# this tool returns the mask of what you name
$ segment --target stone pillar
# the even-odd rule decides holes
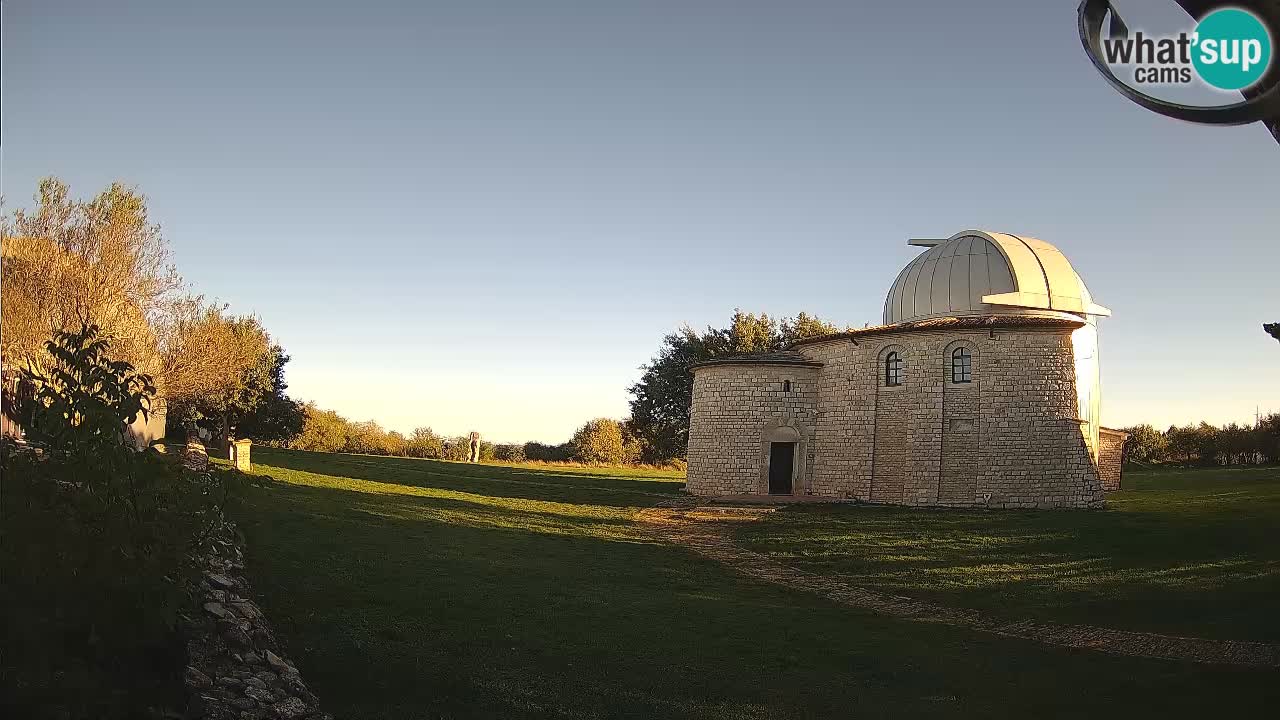
[[[250,472],[251,468],[250,453],[251,440],[245,439],[240,440],[233,440],[229,442],[229,459],[234,468],[242,472]]]

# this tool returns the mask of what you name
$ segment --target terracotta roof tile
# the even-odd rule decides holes
[[[968,316],[932,318],[893,324],[872,326],[804,339],[793,343],[791,348],[828,341],[874,335],[930,330],[979,330],[993,328],[1013,328],[1028,327],[1067,328],[1074,329],[1085,325],[1085,321],[1065,318],[1043,317],[1024,315],[1003,315],[999,316]]]
[[[716,365],[759,364],[770,365],[793,365],[813,367],[821,367],[823,363],[813,360],[797,351],[786,351],[748,353],[722,356],[693,364],[690,368],[697,368]]]

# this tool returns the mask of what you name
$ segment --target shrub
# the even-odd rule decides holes
[[[1140,463],[1179,463],[1209,465],[1252,465],[1280,461],[1280,414],[1273,414],[1262,418],[1252,427],[1232,423],[1219,428],[1204,422],[1183,427],[1172,426],[1162,433],[1146,424],[1125,429],[1130,435],[1126,443],[1126,461]]]
[[[1168,451],[1168,443],[1164,435],[1150,425],[1143,424],[1125,429],[1129,434],[1125,446],[1125,457],[1126,461],[1144,464],[1158,462],[1164,459]]]
[[[443,459],[457,461],[467,461],[470,456],[470,438],[467,436],[459,436],[450,439],[446,442],[443,455]]]
[[[222,521],[223,488],[208,476],[193,474],[151,452],[136,453],[124,444],[123,427],[147,409],[153,390],[149,378],[106,356],[109,347],[92,325],[76,333],[59,333],[46,345],[50,359],[39,372],[28,368],[23,377],[38,389],[27,411],[30,440],[43,446],[41,454],[5,445],[0,461],[4,479],[4,502],[0,504],[0,575],[0,605],[3,609],[2,695],[10,717],[137,717],[166,704],[176,708],[182,701],[181,671],[186,653],[177,627],[178,613],[190,606],[189,587],[198,570],[194,561]]]
[[[536,442],[529,442],[524,445],[524,452],[527,460],[545,462],[565,462],[571,460],[573,455],[573,447],[571,443],[566,443],[558,445],[548,445]]]
[[[443,439],[436,435],[430,427],[417,427],[412,433],[405,446],[405,454],[411,457],[438,459],[443,456],[444,446]]]
[[[500,461],[517,463],[526,461],[525,446],[521,444],[499,444],[494,447],[494,459]]]
[[[343,450],[351,453],[374,454],[386,454],[386,447],[385,432],[375,421],[351,423],[348,428],[347,442]]]
[[[347,436],[350,423],[334,411],[318,409],[314,403],[308,403],[304,408],[305,416],[302,433],[288,444],[293,448],[318,452],[340,452],[347,444]]]
[[[618,422],[607,418],[597,418],[586,423],[575,433],[571,441],[574,459],[585,463],[615,465],[622,463],[625,457],[622,431]]]

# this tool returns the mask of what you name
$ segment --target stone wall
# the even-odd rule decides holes
[[[1121,490],[1124,448],[1128,434],[1122,431],[1106,428],[1101,428],[1099,433],[1100,437],[1099,448],[1098,469],[1102,490],[1109,492]]]
[[[205,569],[196,591],[199,609],[186,618],[188,664],[182,676],[189,696],[185,720],[333,720],[331,715],[321,710],[318,698],[304,683],[296,666],[287,656],[262,611],[251,599],[252,593],[245,576],[244,553],[240,534],[231,523],[224,521],[210,543],[211,551],[200,559]],[[195,442],[202,456],[204,448]]]
[[[809,438],[805,491],[817,495],[905,505],[1016,508],[1099,507],[1103,502],[1094,455],[1079,414],[1074,352],[1070,329],[1054,328],[989,331],[915,331],[840,338],[796,348],[823,366],[815,370],[814,414],[805,416]],[[781,410],[774,404],[760,405],[764,384],[782,377],[748,365],[700,367],[695,373],[689,454],[691,493],[713,495],[759,491],[761,451],[748,438],[760,436],[765,419]],[[962,344],[973,354],[972,383],[951,383],[951,351]],[[903,359],[903,385],[885,388],[883,361],[888,352],[897,350]]]
[[[743,365],[717,365],[700,368],[695,377],[689,439],[687,486],[690,492],[708,496],[768,493],[768,444],[773,440],[795,440],[797,444],[793,486],[795,495],[810,492],[811,447],[817,396],[817,368],[800,365]],[[790,391],[783,389],[789,381]]]

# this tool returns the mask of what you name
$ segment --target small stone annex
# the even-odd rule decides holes
[[[1118,489],[1124,433],[1101,427],[1097,319],[1111,312],[1094,302],[1081,278],[1057,247],[1034,238],[969,229],[946,240],[913,240],[910,244],[929,248],[902,270],[885,298],[883,324],[804,340],[781,352],[722,357],[695,365],[688,452],[688,491],[701,496],[765,495],[808,496],[916,506],[1015,508],[1098,508],[1104,504],[1104,490]]]

